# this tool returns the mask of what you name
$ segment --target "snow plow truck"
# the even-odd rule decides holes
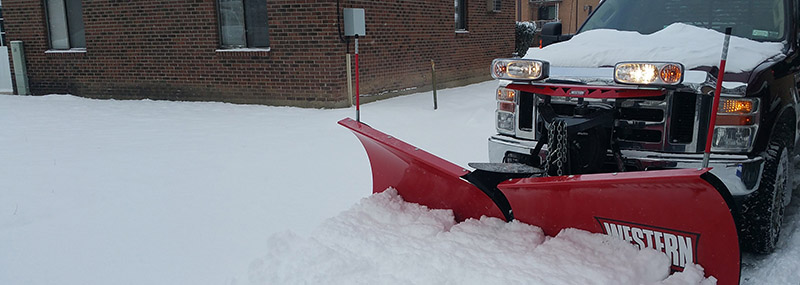
[[[790,161],[798,144],[800,64],[800,31],[797,20],[800,7],[799,0],[743,0],[719,1],[661,0],[604,0],[574,35],[562,35],[560,23],[548,23],[541,29],[542,48],[529,50],[524,58],[494,59],[489,72],[502,83],[496,92],[497,106],[495,121],[497,133],[489,138],[489,163],[470,163],[472,171],[451,163],[357,121],[345,119],[338,123],[354,131],[368,153],[373,175],[374,193],[393,187],[406,200],[433,208],[452,209],[458,220],[489,216],[537,225],[551,236],[568,227],[619,237],[639,247],[663,251],[672,262],[672,269],[680,271],[688,264],[699,264],[721,284],[739,284],[741,249],[763,254],[775,250],[785,209],[791,199],[793,166]]]

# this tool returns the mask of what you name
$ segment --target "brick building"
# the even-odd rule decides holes
[[[540,28],[544,22],[562,22],[562,28],[564,33],[571,34],[576,32],[583,23],[599,4],[600,0],[516,0],[517,13],[515,17],[516,21],[535,21]]]
[[[488,79],[488,66],[493,58],[510,56],[514,48],[514,2],[510,0],[461,0],[451,1],[396,0],[376,1],[327,0],[91,0],[3,0],[7,41],[24,41],[30,89],[34,95],[65,93],[94,98],[138,99],[142,98],[196,101],[212,101],[317,107],[342,107],[348,105],[345,54],[353,51],[353,41],[343,42],[339,33],[338,8],[364,8],[366,16],[366,34],[359,42],[361,85],[361,96],[383,97],[410,91],[430,90],[430,61],[435,60],[438,86],[454,86]]]

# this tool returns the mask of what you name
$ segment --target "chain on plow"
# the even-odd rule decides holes
[[[561,176],[565,174],[566,170],[568,170],[568,154],[567,131],[567,125],[565,121],[561,120],[554,120],[548,129],[548,152],[546,158],[545,169],[545,173],[550,176]]]

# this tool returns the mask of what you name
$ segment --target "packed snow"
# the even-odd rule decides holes
[[[667,277],[669,264],[663,254],[648,250],[638,251],[634,246],[605,236],[569,229],[554,237],[544,237],[537,227],[516,222],[506,223],[490,218],[455,223],[449,210],[432,210],[404,201],[391,190],[372,196],[370,164],[357,138],[335,122],[354,113],[352,109],[326,110],[188,102],[95,100],[61,95],[46,96],[0,96],[0,234],[0,284],[240,284],[493,283],[553,284],[626,283],[703,284],[714,280],[702,278],[702,267],[691,267],[685,272]],[[493,133],[495,81],[439,91],[439,110],[433,111],[430,91],[362,105],[362,119],[372,126],[460,165],[487,160],[486,138]],[[797,195],[789,209],[778,252],[766,256],[744,255],[743,280],[747,284],[785,283],[800,279],[800,218]]]
[[[349,284],[498,284],[505,283],[550,284],[659,284],[669,275],[669,261],[664,254],[651,249],[640,251],[624,240],[574,229],[565,229],[554,238],[546,238],[540,228],[515,221],[508,223],[496,218],[470,219],[456,225],[452,210],[431,210],[423,206],[404,202],[393,188],[364,199],[356,206],[324,222],[308,240],[292,234],[273,236],[268,255],[252,265],[254,284],[302,284],[306,283]],[[701,268],[691,267],[686,272],[674,274],[663,284],[697,284],[702,281],[714,285],[714,280],[704,280]]]
[[[568,41],[553,44],[541,49],[531,48],[524,58],[538,59],[548,61],[552,66],[573,67],[588,67],[613,66],[617,63],[625,61],[664,61],[681,63],[688,69],[704,66],[718,66],[721,57],[724,34],[717,31],[681,23],[674,23],[655,33],[644,35],[637,32],[602,29],[586,31],[578,34]],[[735,36],[731,36],[726,72],[734,72],[750,71],[767,59],[780,54],[784,47],[783,43],[761,42]]]

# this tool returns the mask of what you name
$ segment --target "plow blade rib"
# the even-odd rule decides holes
[[[344,119],[338,123],[350,129],[362,143],[368,155],[372,169],[373,183],[373,193],[381,192],[390,187],[394,187],[406,201],[423,205],[436,209],[452,209],[457,220],[462,221],[469,218],[479,218],[483,216],[489,216],[504,219],[503,214],[490,197],[461,177],[471,173],[463,168],[433,155],[363,124],[350,119]]]
[[[458,166],[351,119],[345,119],[338,122],[353,131],[366,149],[373,172],[373,192],[381,192],[392,186],[407,201],[438,209],[452,209],[458,221],[483,216],[502,218],[509,205],[514,217],[522,222],[541,227],[547,235],[554,236],[563,228],[575,228],[597,233],[602,233],[628,241],[640,248],[651,248],[665,253],[670,260],[673,270],[680,271],[688,264],[695,263],[703,266],[707,275],[713,275],[722,284],[738,284],[740,271],[740,256],[737,228],[728,203],[729,195],[717,178],[705,169],[679,169],[635,172],[513,179],[494,185],[492,179],[483,179]]]

